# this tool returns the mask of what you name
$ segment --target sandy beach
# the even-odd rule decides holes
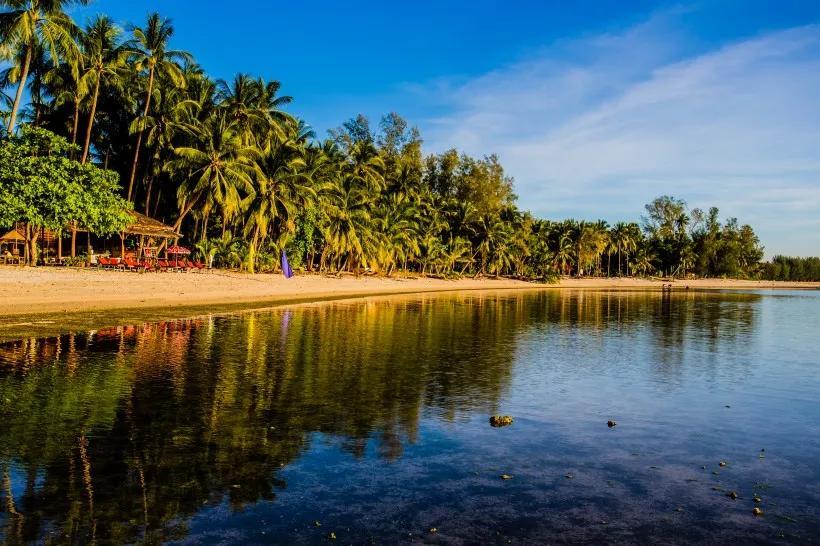
[[[0,267],[0,315],[9,315],[127,309],[165,308],[231,304],[278,303],[301,300],[339,299],[349,297],[446,291],[516,289],[659,289],[664,282],[644,279],[611,278],[565,279],[558,284],[551,285],[504,279],[471,279],[445,280],[419,277],[407,278],[360,277],[307,274],[287,279],[278,274],[262,274],[252,275],[223,271],[213,271],[201,273],[137,273],[65,268]],[[672,282],[674,288],[725,289],[793,289],[820,288],[820,283],[806,283],[704,279]]]

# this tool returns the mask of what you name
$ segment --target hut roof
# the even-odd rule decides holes
[[[25,237],[16,229],[12,229],[0,237],[0,241],[24,241]]]
[[[124,231],[125,233],[155,237],[166,238],[177,238],[181,236],[172,227],[140,213],[133,211],[128,211],[134,220]]]

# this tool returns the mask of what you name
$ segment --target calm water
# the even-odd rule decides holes
[[[323,543],[334,532],[338,543],[734,542],[741,541],[804,543],[820,541],[820,360],[818,353],[820,292],[768,293],[588,293],[550,292],[373,299],[132,326],[0,344],[0,541],[70,543]],[[515,416],[513,426],[491,429],[487,419],[496,412]],[[764,516],[752,516],[755,495]]]

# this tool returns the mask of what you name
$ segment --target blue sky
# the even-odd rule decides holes
[[[497,153],[515,181],[521,207],[547,218],[636,219],[647,201],[664,193],[684,198],[693,206],[719,205],[723,216],[735,216],[756,228],[769,254],[820,255],[820,1],[742,1],[669,3],[613,1],[584,2],[502,1],[333,2],[285,3],[263,1],[232,4],[207,0],[98,0],[89,7],[75,10],[77,20],[103,11],[122,23],[143,21],[151,10],[172,18],[177,30],[174,47],[190,51],[212,76],[228,78],[241,71],[282,81],[283,92],[296,98],[290,110],[314,126],[320,135],[361,111],[375,122],[381,114],[395,110],[421,129],[427,152],[455,147],[474,155]]]

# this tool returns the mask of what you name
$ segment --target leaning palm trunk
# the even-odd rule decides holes
[[[22,70],[11,113],[7,129],[7,133],[10,135],[13,133],[16,121],[17,115],[20,105],[24,88],[27,80],[32,56],[32,45],[27,45]]]
[[[100,76],[96,80],[94,93],[92,101],[91,111],[89,117],[88,125],[86,129],[86,133],[85,142],[81,159],[81,163],[85,164],[87,161],[90,148],[91,135],[97,108],[98,99],[100,84]]]
[[[130,201],[132,197],[134,183],[141,145],[142,144],[143,130],[141,125],[138,132],[130,173],[127,199]],[[149,79],[146,97],[146,101],[143,113],[143,119],[148,115],[154,79],[154,67],[152,66],[149,72]]]

